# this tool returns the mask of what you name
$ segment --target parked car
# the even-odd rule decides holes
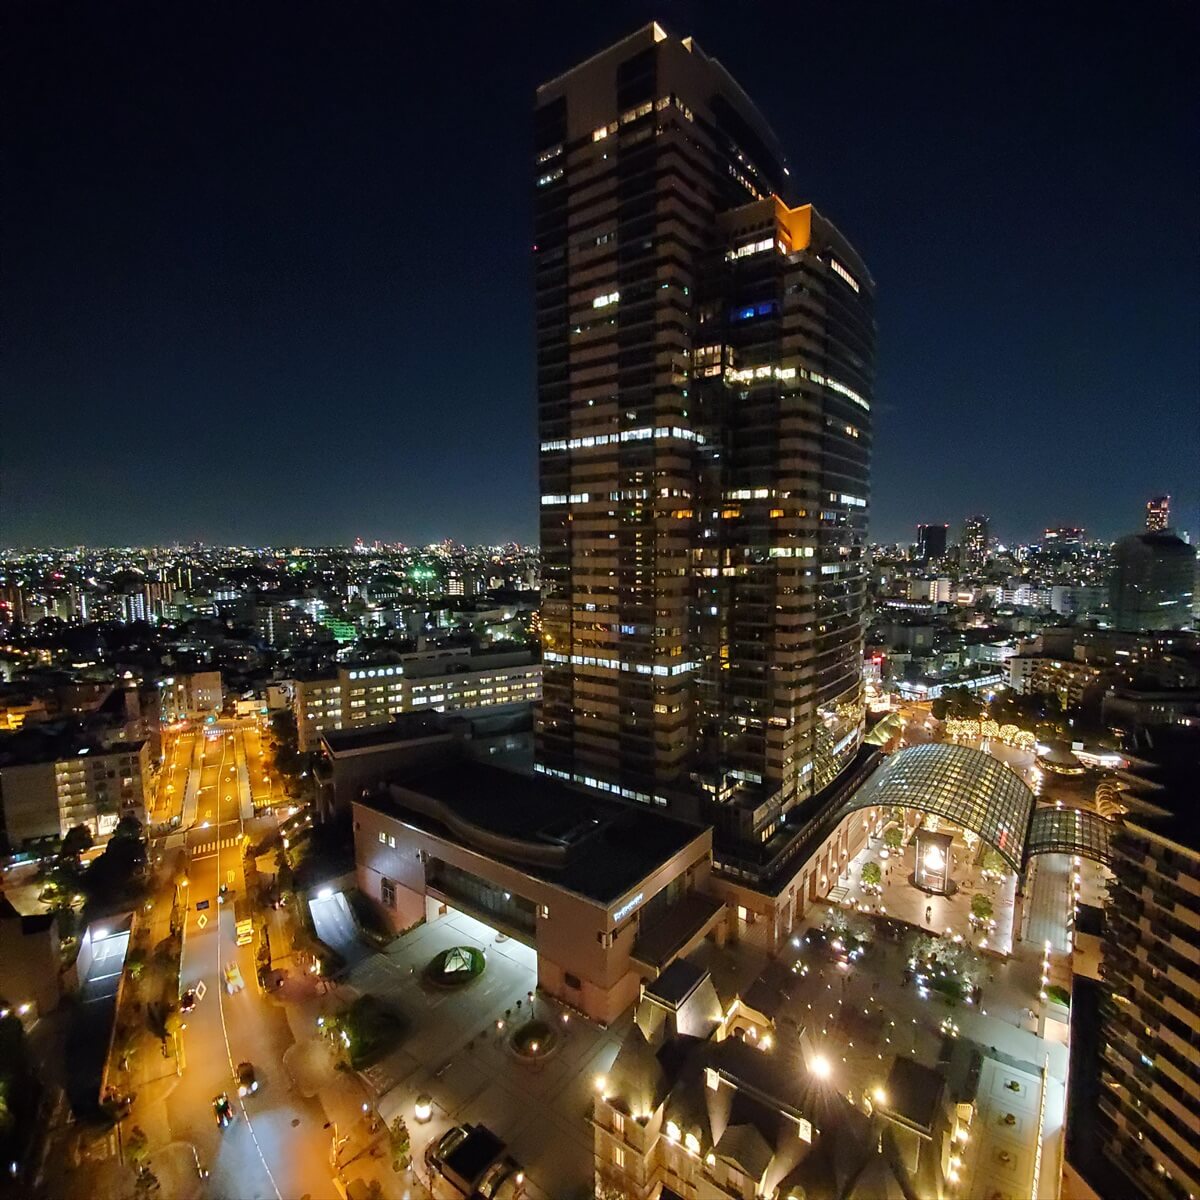
[[[230,963],[226,967],[224,972],[227,992],[232,994],[243,989],[245,985],[239,966],[235,963]]]

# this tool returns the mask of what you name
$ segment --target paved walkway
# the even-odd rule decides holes
[[[971,861],[973,855],[959,834],[954,843],[953,877],[959,889],[950,896],[931,896],[909,882],[915,867],[915,847],[910,844],[882,859],[881,839],[873,839],[848,863],[846,874],[837,880],[829,899],[866,911],[881,912],[929,931],[959,933],[974,944],[1000,955],[1011,954],[1014,942],[1013,929],[1017,877],[1011,871],[999,882],[986,880]],[[992,899],[995,928],[986,934],[972,925],[969,919],[971,899],[980,892]],[[865,889],[861,882],[861,869],[866,862],[877,862],[883,873],[882,893],[877,895]]]

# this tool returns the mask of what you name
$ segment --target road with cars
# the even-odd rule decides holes
[[[274,997],[261,991],[256,974],[255,944],[236,945],[234,908],[237,899],[246,895],[243,862],[246,828],[240,816],[237,764],[239,740],[233,729],[218,725],[204,731],[197,822],[185,835],[189,863],[186,924],[180,979],[181,994],[191,991],[197,999],[179,1034],[184,1066],[181,1079],[166,1103],[173,1138],[193,1143],[209,1175],[205,1195],[226,1200],[317,1200],[334,1194],[328,1158],[330,1139],[319,1104],[296,1093],[283,1065],[283,1054],[294,1042],[283,1010]],[[258,1091],[243,1097],[238,1094],[238,1066],[250,1062],[259,1084]],[[235,1116],[229,1127],[219,1128],[213,1100],[226,1093]],[[230,992],[227,971],[236,966],[241,986]]]

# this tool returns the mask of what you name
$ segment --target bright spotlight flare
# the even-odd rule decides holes
[[[816,1055],[809,1064],[809,1068],[812,1074],[819,1079],[825,1080],[830,1077],[832,1070],[829,1060],[823,1055]]]

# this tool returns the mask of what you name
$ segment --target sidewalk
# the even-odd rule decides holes
[[[344,1184],[357,1179],[365,1183],[378,1180],[384,1200],[428,1200],[430,1193],[411,1170],[393,1171],[388,1131],[374,1115],[374,1099],[358,1073],[339,1065],[333,1050],[317,1023],[318,1017],[329,1017],[352,1001],[358,993],[351,987],[331,985],[312,976],[289,974],[273,997],[284,1009],[295,1041],[283,1057],[285,1068],[301,1095],[318,1100],[329,1124],[331,1149],[336,1136],[338,1146],[339,1180]],[[415,1166],[424,1174],[423,1163]]]
[[[183,1064],[177,1059],[178,1041],[169,1037],[165,1044],[149,1029],[147,1007],[156,1003],[176,1002],[178,994],[178,960],[171,931],[175,886],[168,859],[155,875],[151,914],[139,911],[129,953],[140,950],[146,957],[139,979],[131,977],[127,958],[126,972],[107,1075],[108,1088],[118,1095],[134,1097],[128,1116],[119,1125],[120,1138],[127,1138],[130,1130],[137,1125],[146,1133],[153,1157],[156,1148],[172,1140],[165,1102],[178,1083]]]

